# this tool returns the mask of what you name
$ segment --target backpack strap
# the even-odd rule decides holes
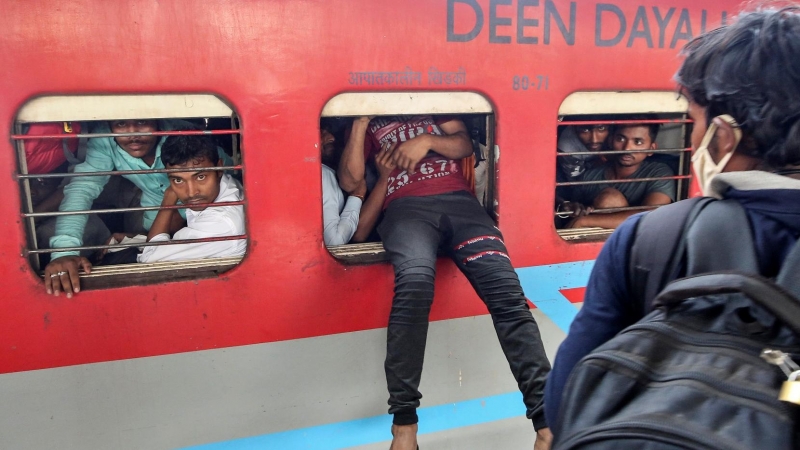
[[[69,139],[62,139],[62,147],[65,158],[71,167],[83,162],[85,159],[86,150],[88,139],[83,137],[78,139],[77,151],[74,155],[69,148]],[[88,128],[84,122],[78,122],[80,131],[78,133],[88,133]],[[72,130],[68,131],[68,123],[64,121],[64,130],[68,133],[72,134]]]
[[[799,239],[781,265],[781,269],[777,277],[776,282],[782,287],[798,298],[800,298],[800,239]]]
[[[686,276],[729,270],[735,270],[745,273],[759,274],[759,268],[749,220],[743,207],[736,200],[721,200],[708,205],[696,218],[686,231]]]
[[[800,335],[800,301],[788,292],[768,280],[758,276],[736,272],[719,272],[684,278],[669,284],[659,295],[655,302],[657,306],[664,306],[668,307],[682,302],[689,298],[722,294],[741,293],[769,311],[773,315],[792,329],[796,334]],[[799,247],[795,245],[794,250],[795,256],[800,256],[796,251]]]
[[[685,230],[705,207],[716,200],[708,197],[696,197],[665,206],[649,212],[642,217],[637,226],[628,264],[628,281],[631,298],[642,300],[636,303],[644,308],[640,311],[643,316],[658,293],[671,281],[679,277],[685,249]]]

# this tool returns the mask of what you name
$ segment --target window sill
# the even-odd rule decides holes
[[[369,264],[388,261],[388,256],[381,242],[369,242],[371,243],[349,244],[334,246],[328,246],[327,248],[331,255],[339,261],[346,264]]]
[[[589,228],[582,228],[557,230],[558,235],[564,240],[571,242],[573,241],[586,242],[604,241],[615,231],[612,229],[607,229],[595,227]]]
[[[92,273],[79,273],[82,290],[89,290],[138,285],[149,285],[175,281],[194,280],[205,278],[214,278],[238,265],[244,257],[234,257],[230,258],[213,258],[172,262],[142,263],[101,266],[92,267]]]

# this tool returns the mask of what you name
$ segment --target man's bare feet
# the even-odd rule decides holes
[[[417,436],[418,426],[417,424],[409,425],[394,425],[393,423],[391,430],[393,437],[393,439],[389,450],[417,450]]]
[[[553,436],[549,429],[550,428],[542,428],[537,432],[536,439],[534,446],[534,450],[550,450],[552,444]]]

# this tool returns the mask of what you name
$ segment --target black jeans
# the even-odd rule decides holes
[[[483,208],[471,194],[463,192],[421,197],[407,197],[394,200],[387,208],[385,217],[378,230],[395,271],[395,292],[388,328],[385,368],[389,393],[389,413],[394,415],[394,423],[401,426],[418,422],[416,411],[421,397],[418,388],[421,376],[428,326],[429,314],[434,295],[435,263],[438,249],[445,250],[468,279],[489,310],[501,345],[523,396],[529,418],[537,430],[546,426],[543,410],[543,395],[545,379],[550,369],[537,324],[532,315],[504,245],[501,234]]]

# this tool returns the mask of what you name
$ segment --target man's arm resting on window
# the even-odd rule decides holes
[[[71,178],[69,183],[63,189],[63,198],[59,207],[59,211],[90,210],[94,201],[100,194],[111,176],[85,176]],[[88,173],[106,171],[110,171],[115,168],[112,156],[114,142],[112,138],[95,138],[89,140],[85,161],[75,166],[74,173]],[[55,234],[50,241],[50,248],[59,248],[79,246],[83,245],[82,236],[88,219],[87,215],[71,215],[67,216],[59,216],[56,220]],[[64,256],[77,256],[79,252],[55,252],[51,256],[54,260]],[[106,132],[110,131],[106,125],[105,129],[98,129],[97,132]]]
[[[240,256],[244,254],[245,247],[242,239],[211,242],[193,243],[158,246],[147,246],[138,258],[138,262],[178,261],[192,259],[201,259],[217,257]],[[244,225],[237,222],[223,212],[213,211],[205,211],[203,216],[194,221],[191,228],[187,226],[177,231],[170,240],[169,233],[161,233],[148,238],[148,242],[174,242],[182,240],[230,236],[239,234]]]
[[[174,216],[178,216],[176,209],[163,209],[158,211],[157,215],[148,233],[147,240],[149,242],[156,236],[162,234],[171,234],[174,222]],[[161,206],[173,206],[177,204],[178,198],[170,186],[165,191]]]
[[[597,227],[609,229],[615,229],[629,217],[642,211],[633,210],[635,211],[624,211],[613,213],[595,213],[579,217],[570,223],[569,228],[578,228]],[[669,196],[661,192],[652,192],[646,197],[641,206],[660,206],[670,204],[672,201]]]
[[[365,174],[365,154],[364,156],[366,134],[370,120],[370,117],[360,117],[353,121],[349,138],[346,144],[341,157],[337,173],[339,184],[342,189],[349,194],[352,194],[364,180]]]
[[[380,177],[361,208],[360,215],[357,228],[351,240],[352,242],[357,243],[364,242],[369,236],[381,214],[383,203],[386,197],[386,193],[388,189],[388,179],[385,177]]]

